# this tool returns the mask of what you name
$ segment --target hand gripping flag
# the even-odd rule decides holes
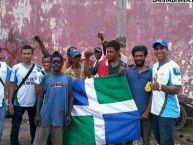
[[[94,78],[83,80],[75,80],[73,86],[74,104],[72,114],[72,121],[65,131],[64,136],[64,145],[99,145],[119,143],[123,143],[129,141],[136,140],[140,138],[140,116],[130,91],[128,83],[126,77],[122,75],[118,75],[116,76],[102,77],[98,78]]]

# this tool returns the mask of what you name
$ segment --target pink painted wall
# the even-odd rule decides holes
[[[117,0],[37,0],[0,0],[0,46],[3,48],[0,57],[2,58],[12,65],[17,62],[18,62],[17,55],[19,48],[17,50],[15,43],[7,41],[9,31],[13,27],[13,34],[18,46],[28,43],[36,48],[34,60],[40,63],[41,54],[37,43],[32,39],[35,35],[39,35],[50,52],[54,50],[59,50],[65,55],[66,49],[70,46],[75,46],[83,50],[92,48],[101,44],[97,36],[97,32],[103,32],[105,39],[114,39],[116,35],[117,8]],[[169,40],[171,48],[171,57],[182,67],[184,85],[183,89],[183,93],[187,94],[190,98],[193,98],[193,37],[193,4],[154,4],[149,0],[128,0],[127,7],[127,27],[126,31],[127,45],[126,53],[132,62],[132,58],[130,53],[132,46],[139,44],[144,44],[148,46],[150,52],[147,63],[151,64],[155,62],[155,59],[153,55],[153,50],[151,47],[153,40],[157,38],[165,38]]]

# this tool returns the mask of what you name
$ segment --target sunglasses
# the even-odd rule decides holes
[[[52,64],[61,64],[62,62],[58,60],[54,60],[53,62],[52,60]]]

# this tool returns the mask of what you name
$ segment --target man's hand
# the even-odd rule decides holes
[[[150,83],[150,86],[153,91],[155,90],[159,90],[159,83],[155,82],[151,82],[153,83]]]
[[[147,119],[149,116],[149,112],[146,112],[142,113],[142,114],[140,119],[143,120]]]
[[[35,36],[34,39],[35,40],[38,42],[41,42],[41,40],[39,36]]]
[[[104,40],[103,34],[101,33],[96,34],[98,35],[98,39],[99,38],[102,40]]]
[[[14,107],[12,103],[11,103],[9,104],[8,105],[8,111],[11,112],[9,113],[13,115],[14,113]]]
[[[87,58],[87,59],[91,57],[93,54],[93,52],[89,51],[85,51],[84,56],[85,54],[85,58]]]
[[[122,66],[121,66],[118,71],[118,74],[124,74],[126,70],[126,68]]]
[[[41,119],[40,118],[40,114],[37,114],[35,117],[35,124],[36,126],[40,126]]]
[[[118,71],[118,74],[124,74],[127,69],[127,63],[126,65],[125,63],[121,65]]]

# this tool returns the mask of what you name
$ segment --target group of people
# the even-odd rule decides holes
[[[0,94],[0,140],[2,135],[5,118],[6,105],[5,100],[5,92],[4,90],[7,80],[8,84],[8,110],[13,114],[12,119],[12,125],[10,137],[11,145],[19,145],[18,136],[23,114],[27,110],[29,119],[31,140],[31,144],[36,145],[63,145],[63,133],[64,129],[70,122],[71,112],[73,105],[72,85],[74,79],[84,79],[92,77],[98,77],[112,75],[125,75],[127,79],[140,115],[141,123],[141,132],[142,140],[144,145],[150,145],[151,124],[152,124],[156,140],[159,145],[174,145],[174,132],[177,119],[180,115],[180,109],[177,97],[182,85],[180,68],[168,55],[168,42],[163,39],[158,39],[153,43],[154,53],[158,61],[152,66],[146,66],[145,61],[148,54],[148,50],[146,46],[142,45],[135,46],[132,50],[133,59],[135,64],[130,67],[124,60],[124,55],[120,51],[122,44],[117,40],[113,40],[103,43],[103,49],[97,47],[92,51],[87,51],[84,53],[85,57],[83,65],[80,61],[82,54],[77,48],[73,47],[68,48],[67,53],[67,61],[64,61],[63,57],[60,53],[56,51],[51,54],[47,50],[38,36],[34,38],[39,44],[43,54],[42,61],[42,67],[32,62],[34,48],[29,45],[26,45],[21,48],[21,53],[22,61],[11,68],[4,62],[0,60],[0,73],[1,85]],[[94,54],[96,61],[90,66],[90,57]],[[151,89],[152,90],[148,91],[145,88],[148,84]],[[132,142],[127,142],[126,144],[132,144]]]

